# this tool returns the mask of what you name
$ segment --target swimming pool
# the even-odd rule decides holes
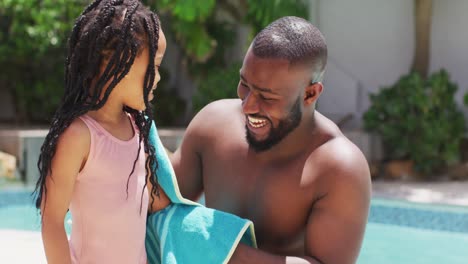
[[[360,256],[358,260],[358,264],[384,264],[388,263],[429,264],[433,263],[456,264],[468,264],[468,208],[463,207],[449,206],[423,205],[405,202],[382,199],[373,199],[368,223]],[[32,232],[34,239],[40,240],[40,235],[35,235],[40,229],[40,216],[32,205],[32,198],[29,191],[19,190],[0,191],[0,231],[11,236],[15,236],[14,231],[25,232]],[[2,240],[8,241],[9,238],[0,236],[0,246]],[[37,240],[36,247],[40,247],[41,243]],[[66,224],[66,229],[70,231],[70,225]],[[2,255],[0,252],[0,262],[3,263]]]
[[[358,263],[367,264],[373,263],[384,264],[396,263],[427,264],[437,263],[452,264],[468,264],[468,207],[425,205],[413,203],[380,199],[373,199],[365,236]]]

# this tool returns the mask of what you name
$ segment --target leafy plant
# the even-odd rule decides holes
[[[240,64],[225,59],[225,52],[233,43],[233,35],[235,35],[235,28],[242,24],[251,29],[251,38],[262,29],[277,18],[288,15],[293,15],[308,18],[307,0],[239,0],[235,1],[221,0],[217,1],[211,0],[190,1],[180,0],[164,0],[159,2],[147,1],[166,17],[166,20],[177,43],[181,46],[184,56],[181,63],[188,68],[189,72],[197,86],[197,90],[194,94],[193,101],[193,111],[197,112],[208,103],[219,99],[237,97],[236,92],[239,75]]]
[[[213,14],[216,2],[215,0],[199,0],[195,1],[177,0],[163,0],[156,3],[149,1],[148,2],[157,8],[158,12],[171,16],[168,24],[178,42],[183,48],[187,56],[198,62],[204,62],[209,57],[216,45],[216,40],[208,32],[206,28],[207,21]]]
[[[292,15],[308,19],[308,1],[304,0],[238,0],[234,1],[224,0],[199,0],[195,1],[179,0],[165,0],[159,1],[151,0],[147,0],[143,2],[148,4],[162,14],[169,17],[168,24],[180,45],[189,59],[199,63],[203,63],[214,55],[215,49],[220,45],[219,40],[211,29],[217,25],[229,23],[228,29],[241,23],[250,26],[254,35],[274,20],[283,16]],[[230,39],[232,43],[232,33]]]
[[[178,95],[174,89],[165,89],[162,87],[156,91],[154,102],[154,118],[158,126],[173,126],[180,125],[183,123],[182,119],[186,109],[186,104],[184,100]]]
[[[382,138],[386,153],[390,159],[410,159],[414,161],[417,169],[422,172],[429,174],[436,172],[459,160],[459,146],[465,130],[465,124],[463,115],[458,109],[454,97],[457,90],[457,85],[450,81],[448,73],[444,70],[432,74],[426,81],[416,72],[402,77],[394,86],[382,88],[378,94],[370,94],[371,106],[364,116],[364,125],[367,130],[379,134]]]
[[[63,70],[66,39],[74,23],[74,19],[78,16],[82,9],[86,5],[87,1],[48,0],[36,1],[13,0],[0,1],[0,53],[0,85],[11,91],[14,98],[19,122],[45,122],[51,115],[53,111],[57,107],[63,88]]]
[[[181,121],[186,110],[186,104],[184,100],[177,94],[176,90],[170,87],[168,82],[169,78],[169,74],[164,68],[160,68],[160,73],[162,77],[155,92],[155,96],[153,100],[154,112],[154,117],[155,121],[158,126],[168,126],[181,125]]]
[[[198,89],[193,98],[193,104],[194,112],[197,112],[203,108],[207,104],[213,101],[221,99],[232,98],[237,98],[237,87],[239,80],[239,71],[242,63],[235,63],[224,69],[216,69],[212,71],[209,75],[204,78],[204,81],[199,83]]]
[[[302,0],[297,0],[293,1],[289,0],[247,0],[248,8],[246,22],[251,24],[253,26],[255,34],[265,27],[270,23],[275,20],[281,17],[294,15],[299,17],[308,18],[308,1]]]
[[[57,105],[63,90],[63,70],[66,42],[75,19],[90,1],[86,0],[69,1],[65,0],[1,0],[0,6],[0,86],[10,91],[14,97],[18,121],[24,123],[39,122],[46,123]],[[240,59],[226,60],[226,51],[234,42],[235,28],[240,24],[251,28],[252,36],[273,20],[284,15],[294,15],[307,18],[307,0],[199,0],[195,1],[179,0],[143,0],[142,2],[157,11],[164,23],[165,33],[172,36],[182,52],[182,57],[173,63],[180,63],[181,67],[186,67],[192,78],[202,91],[206,92],[203,104],[219,98],[216,91],[209,91],[204,83],[220,83],[213,74],[230,75],[231,68],[238,68],[231,62]],[[180,98],[175,94],[171,94],[173,89],[160,89],[156,99],[161,103],[155,107],[164,113],[163,104],[168,102],[169,111],[159,118],[167,118],[167,121],[175,120],[180,111],[185,112],[185,103],[178,102]],[[234,93],[237,82],[232,82],[228,88]],[[236,95],[225,93],[227,97]],[[210,89],[219,89],[217,85]],[[163,101],[160,97],[167,96]],[[238,76],[237,72],[231,75]]]

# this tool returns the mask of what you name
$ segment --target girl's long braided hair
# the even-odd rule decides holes
[[[136,57],[147,47],[149,51],[149,62],[144,81],[143,91],[146,110],[141,112],[125,106],[123,110],[131,114],[139,130],[139,150],[127,182],[127,196],[128,194],[128,183],[139,157],[142,141],[147,155],[145,164],[146,170],[146,182],[142,191],[141,200],[149,178],[152,184],[151,197],[159,196],[159,189],[155,169],[153,177],[147,177],[152,173],[150,168],[157,168],[157,163],[155,149],[149,142],[149,134],[153,118],[151,105],[148,100],[148,94],[154,85],[155,75],[154,59],[158,46],[160,23],[157,15],[152,12],[136,0],[94,0],[76,20],[68,42],[68,51],[65,68],[65,91],[59,107],[52,120],[51,127],[41,148],[38,164],[40,175],[35,188],[36,200],[36,206],[39,210],[44,197],[44,204],[47,196],[46,179],[52,173],[51,162],[55,154],[59,137],[76,118],[90,111],[99,109],[104,105],[113,89],[129,71]],[[105,62],[107,63],[104,72],[99,76],[100,66]]]

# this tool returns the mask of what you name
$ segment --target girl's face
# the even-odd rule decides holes
[[[128,73],[115,88],[113,92],[120,98],[124,105],[136,110],[142,111],[146,109],[143,93],[144,91],[144,82],[147,69],[149,62],[149,52],[148,48],[145,48],[136,58],[129,72]],[[159,70],[166,48],[166,39],[162,30],[160,28],[159,35],[158,48],[154,59],[155,69],[155,75],[154,86],[148,95],[148,100],[150,101],[154,98],[153,91],[156,89],[157,85],[161,78]]]

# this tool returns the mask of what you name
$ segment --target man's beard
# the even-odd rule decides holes
[[[267,119],[270,124],[271,129],[266,139],[260,140],[256,140],[246,125],[246,138],[249,145],[255,152],[262,152],[270,149],[277,144],[290,133],[300,124],[302,116],[302,112],[300,106],[300,96],[298,98],[292,107],[287,117],[281,120],[280,121],[277,127],[273,127],[271,120]]]

